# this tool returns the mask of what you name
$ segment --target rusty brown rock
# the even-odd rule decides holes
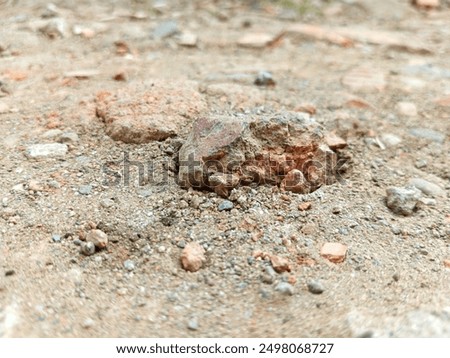
[[[107,248],[106,247],[108,243],[108,238],[107,234],[102,231],[97,229],[94,229],[89,231],[86,237],[86,242],[91,242],[99,249]]]
[[[162,140],[174,136],[195,117],[206,110],[206,103],[194,83],[161,81],[154,81],[152,88],[143,91],[137,89],[123,88],[114,93],[104,91],[97,94],[96,99],[96,114],[105,124],[105,131],[112,139],[128,143],[145,143],[156,140]]]
[[[206,260],[205,255],[205,250],[200,244],[196,242],[191,242],[193,243],[188,243],[181,253],[180,261],[183,268],[187,271],[194,272],[198,271]]]
[[[306,113],[283,112],[275,114],[260,116],[212,116],[208,118],[201,118],[195,122],[192,131],[179,151],[179,183],[182,187],[214,190],[219,195],[226,197],[232,189],[240,185],[248,185],[252,183],[280,185],[282,189],[300,193],[310,193],[325,184],[330,184],[336,181],[335,175],[337,155],[325,142],[321,127]]]

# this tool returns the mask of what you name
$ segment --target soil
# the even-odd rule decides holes
[[[450,187],[449,143],[450,117],[450,6],[444,0],[438,9],[418,9],[407,1],[154,1],[55,1],[53,6],[43,1],[1,1],[0,38],[0,168],[0,337],[387,337],[448,336],[450,332]],[[326,129],[346,139],[349,167],[342,180],[305,195],[285,192],[276,186],[263,185],[235,188],[229,198],[234,208],[213,192],[182,189],[177,183],[177,154],[197,115],[256,113],[287,111],[307,111]],[[154,110],[169,134],[125,143],[109,136],[107,124],[98,117],[96,99],[101,92],[124,93],[127,100],[144,96],[154,85]],[[423,194],[416,211],[410,216],[395,215],[386,205],[386,188],[405,186],[411,178],[421,178],[440,187],[443,194]],[[342,40],[334,31],[340,27],[397,34],[407,39],[404,46],[392,45],[388,41]],[[205,250],[205,262],[197,272],[184,271],[179,260],[184,246],[197,241]],[[87,257],[79,251],[88,232],[95,227],[108,235],[108,246]],[[64,141],[69,152],[35,158],[29,154],[30,145]],[[332,36],[318,38],[286,30],[299,22],[324,26]],[[319,254],[324,243],[342,243],[347,249],[345,259],[332,262]],[[197,44],[170,31],[161,37],[161,31],[175,25],[178,32],[198,35]],[[273,77],[268,86],[254,85],[259,71],[269,71]],[[252,41],[238,44],[242,35],[264,33]],[[123,166],[124,156],[134,163],[128,167]]]

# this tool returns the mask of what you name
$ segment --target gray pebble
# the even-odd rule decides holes
[[[189,330],[193,330],[194,331],[198,330],[199,326],[198,322],[196,318],[193,318],[189,320],[187,326]]]
[[[161,23],[154,29],[153,34],[154,37],[159,39],[163,39],[171,36],[177,33],[178,31],[178,27],[176,22],[171,20],[167,21],[165,21]]]
[[[323,285],[320,281],[315,280],[311,280],[307,283],[308,291],[314,294],[319,294],[323,293],[325,289]]]
[[[286,282],[280,282],[275,288],[275,290],[285,295],[289,295],[290,296],[294,295],[294,287],[290,284]]]
[[[83,320],[82,327],[86,329],[92,328],[91,327],[95,324],[94,320],[90,319],[92,318],[87,318],[84,322]]]
[[[177,246],[180,248],[185,248],[186,244],[186,241],[182,239],[183,240],[178,241]]]
[[[124,268],[129,271],[133,271],[135,268],[135,263],[131,260],[126,260],[124,263]]]
[[[427,161],[425,160],[417,160],[415,163],[415,167],[419,169],[425,168],[427,165]]]
[[[438,185],[421,178],[414,178],[409,181],[409,185],[411,185],[415,187],[421,191],[426,195],[434,197],[445,196],[445,191],[439,186]]]
[[[79,138],[77,134],[73,132],[66,132],[62,134],[61,135],[58,141],[61,143],[74,143],[79,141]]]
[[[95,252],[95,246],[93,242],[83,242],[81,245],[81,250],[80,248],[81,253],[87,256],[93,255]]]
[[[56,243],[62,242],[61,241],[61,236],[57,234],[53,234],[52,237],[52,241]]]
[[[394,213],[399,214],[406,216],[412,215],[413,212],[416,208],[416,206],[421,197],[421,192],[416,188],[412,186],[407,187],[394,187],[388,188],[386,192],[387,196],[386,203],[389,209],[391,209]]]
[[[79,187],[78,192],[83,195],[88,195],[90,194],[92,190],[92,186],[90,185],[83,185]]]
[[[392,225],[391,228],[391,230],[394,235],[398,235],[401,234],[401,230],[400,227],[396,226],[397,225]]]
[[[254,84],[258,86],[273,86],[275,85],[275,81],[274,81],[271,73],[267,71],[260,71],[257,76],[255,80]]]
[[[100,205],[105,208],[109,208],[113,206],[114,205],[114,201],[108,198],[105,198],[100,201]]]
[[[66,155],[68,151],[68,148],[66,144],[56,143],[47,143],[45,144],[38,144],[32,145],[27,148],[27,156],[32,158],[47,157],[61,157]]]
[[[220,211],[229,210],[233,209],[234,205],[231,201],[227,200],[223,200],[218,206],[218,210]]]

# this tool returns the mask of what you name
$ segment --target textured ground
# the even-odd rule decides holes
[[[407,1],[241,1],[81,2],[54,1],[55,8],[42,1],[1,1],[0,6],[0,169],[0,337],[261,337],[450,336],[450,270],[445,263],[450,259],[449,146],[450,114],[450,7],[445,0],[437,10],[418,10]],[[214,193],[180,189],[176,182],[177,153],[197,115],[288,111],[308,111],[328,131],[334,131],[348,142],[346,150],[351,164],[342,181],[306,195],[286,193],[273,186],[241,187],[231,193],[232,210],[218,211],[223,199]],[[119,93],[118,103],[146,98],[146,106],[131,110],[158,114],[153,120],[170,138],[152,142],[138,131],[122,133],[148,123],[122,122],[115,129],[98,117],[97,99],[106,92]],[[418,210],[408,217],[395,215],[385,204],[387,187],[405,186],[411,178],[421,178],[440,187],[440,195],[423,194]],[[191,241],[203,245],[207,261],[198,272],[187,272],[179,265],[182,248]],[[90,256],[80,254],[81,238],[95,226],[110,237],[107,248]],[[30,145],[55,142],[67,144],[67,154],[37,158],[30,156]],[[332,263],[320,256],[321,246],[330,241],[347,245],[347,255],[343,263]],[[269,259],[255,257],[258,251],[288,259],[292,272],[276,273]],[[271,73],[276,86],[255,86],[255,78],[262,69]],[[139,178],[138,165],[123,168],[124,155],[153,175]],[[196,47],[181,45],[188,40],[179,33],[198,35]],[[312,280],[324,289],[322,294],[312,294],[306,284]],[[327,25],[319,29],[294,28],[299,24]],[[312,205],[307,211],[298,207],[307,201]],[[178,34],[163,34],[174,27],[174,20]],[[137,138],[124,143],[114,139]]]

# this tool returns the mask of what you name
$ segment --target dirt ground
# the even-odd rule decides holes
[[[0,337],[450,337],[450,143],[450,3],[442,0],[438,8],[419,9],[407,1],[384,0],[306,1],[53,1],[0,0],[0,149]],[[213,114],[260,113],[274,111],[308,112],[328,131],[334,131],[348,142],[349,167],[342,181],[305,195],[283,192],[276,186],[238,187],[230,197],[233,209],[218,211],[224,199],[211,192],[181,189],[176,182],[177,152],[197,116]],[[159,112],[161,125],[168,125],[173,132],[168,139],[131,143],[113,139],[96,111],[96,96],[107,91],[132,100],[153,89],[154,111]],[[386,188],[404,186],[415,177],[427,182],[417,209],[411,216],[396,215],[386,206]],[[200,270],[188,273],[180,266],[180,256],[186,244],[197,241],[206,250],[206,261]],[[108,234],[108,247],[89,256],[79,253],[87,232],[94,227]],[[341,242],[348,248],[344,262],[334,264],[320,255],[323,243]],[[136,164],[126,177],[121,161],[125,157],[143,164],[156,180],[139,178]],[[33,144],[59,143],[60,153],[33,157]],[[287,258],[291,271],[276,273],[268,256]],[[260,71],[270,71],[275,85],[258,87],[254,82]],[[257,251],[268,254],[258,258]]]

